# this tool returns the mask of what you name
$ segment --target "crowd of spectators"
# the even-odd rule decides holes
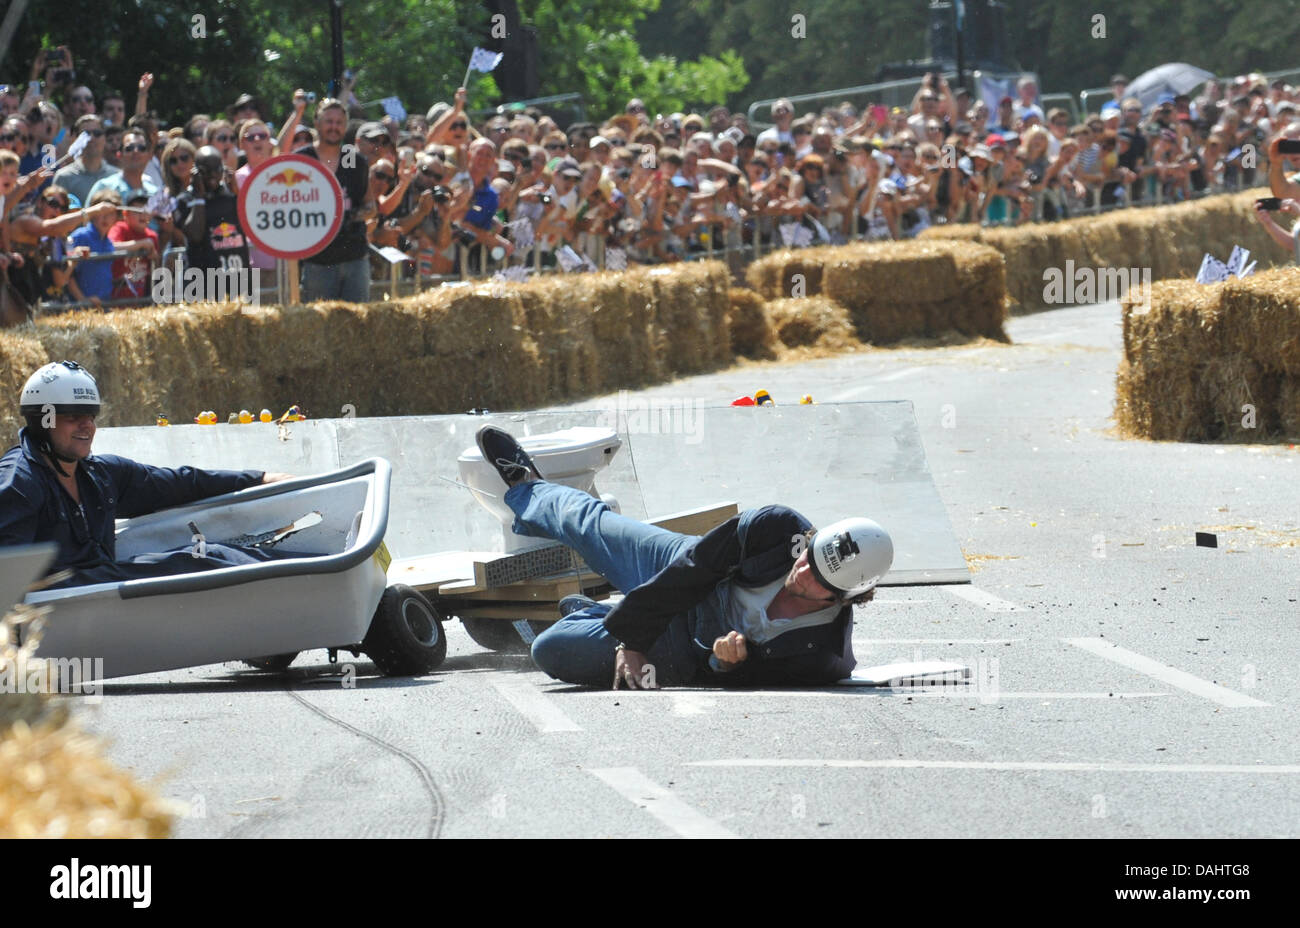
[[[652,113],[636,98],[609,119],[565,124],[532,107],[508,105],[476,121],[467,110],[465,89],[421,114],[372,120],[347,83],[339,100],[321,100],[308,118],[309,95],[299,90],[281,111],[246,93],[219,113],[192,114],[182,125],[165,128],[148,108],[152,74],[141,76],[129,118],[124,96],[57,79],[60,68],[71,70],[71,53],[64,49],[37,57],[28,88],[0,86],[0,186],[4,265],[23,296],[33,301],[146,299],[149,272],[169,245],[204,261],[203,221],[188,206],[233,197],[250,170],[279,152],[328,152],[354,145],[367,183],[348,219],[370,244],[398,249],[411,259],[405,273],[430,278],[503,269],[605,267],[678,261],[715,250],[909,238],[930,225],[947,223],[1022,224],[1131,204],[1167,202],[1263,182],[1268,140],[1300,136],[1300,89],[1253,74],[1208,82],[1198,97],[1163,95],[1148,107],[1127,93],[1123,74],[1112,79],[1113,98],[1076,123],[1065,110],[1039,106],[1037,85],[1028,76],[993,107],[930,73],[908,107],[842,103],[802,114],[786,99],[771,105],[772,126],[756,132],[744,115],[717,105],[702,113]],[[271,257],[250,246],[237,259],[263,271],[275,266]],[[75,159],[59,161],[83,132],[90,140]],[[336,119],[339,136],[322,140],[322,119]],[[157,210],[159,190],[175,199]],[[112,263],[85,259],[112,253]]]

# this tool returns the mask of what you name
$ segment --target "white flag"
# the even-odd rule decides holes
[[[475,46],[469,64],[469,70],[486,73],[494,70],[504,56],[499,52],[492,52]]]
[[[565,272],[571,272],[579,269],[584,266],[584,260],[567,243],[555,251],[557,261]]]
[[[88,131],[82,131],[71,144],[67,152],[67,157],[72,158],[77,158],[83,152],[92,137]]]
[[[398,96],[394,96],[384,98],[380,101],[385,113],[401,124],[406,120],[407,114]]]

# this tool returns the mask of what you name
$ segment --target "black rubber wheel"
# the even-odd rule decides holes
[[[430,601],[415,589],[403,584],[395,584],[385,590],[361,648],[382,673],[389,676],[407,676],[428,673],[440,666],[445,658],[447,644],[440,617]]]
[[[472,617],[462,617],[461,621],[466,631],[474,642],[487,649],[501,653],[526,654],[530,652],[531,644],[525,642],[512,622],[507,619]],[[549,627],[551,623],[547,623],[529,620],[528,624],[532,631],[534,637]]]
[[[299,652],[288,653],[245,659],[244,663],[261,670],[275,672],[281,672],[287,669],[297,657]]]

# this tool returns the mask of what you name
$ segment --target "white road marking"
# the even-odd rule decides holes
[[[873,605],[888,604],[922,604],[934,602],[936,600],[928,599],[922,599],[900,598],[899,599],[887,598],[876,596],[872,601]]]
[[[999,691],[992,693],[986,689],[982,691],[974,684],[949,684],[945,685],[894,687],[837,686],[826,690],[730,690],[674,688],[671,692],[675,697],[687,693],[706,693],[716,697],[827,697],[846,698],[857,695],[858,691],[886,691],[891,693],[933,697],[985,698],[992,702],[1002,699],[1124,699],[1162,697],[1171,694],[1160,692],[1097,692]]]
[[[1144,674],[1167,684],[1228,707],[1264,707],[1270,704],[1192,675],[1121,647],[1101,638],[1065,638],[1067,643]]]
[[[979,770],[1004,771],[1158,773],[1280,774],[1300,774],[1300,765],[1193,764],[1057,762],[1014,762],[946,761],[899,759],[868,760],[766,759],[739,758],[705,761],[687,762],[688,766],[714,767],[873,768]]]
[[[855,636],[852,642],[867,644],[1006,644],[1016,642],[1025,641],[1025,638],[1002,638],[990,639],[972,638],[968,639],[956,638],[860,638]]]
[[[716,707],[716,701],[708,695],[701,691],[682,691],[674,690],[670,691],[674,714],[680,716],[699,716],[708,714],[709,709]]]
[[[584,730],[531,685],[514,682],[498,682],[493,684],[503,698],[538,728],[543,733]]]
[[[943,585],[942,590],[950,595],[970,601],[989,611],[1000,612],[1020,611],[1020,607],[1009,601],[996,596],[981,589],[967,584]]]
[[[625,798],[643,808],[661,822],[682,837],[701,838],[734,838],[738,836],[713,820],[695,810],[674,796],[670,791],[648,779],[637,768],[627,767],[590,769],[590,773],[597,777]]]
[[[842,402],[875,390],[877,384],[898,380],[916,373],[922,372],[925,368],[914,366],[888,374],[878,376],[872,375],[873,383],[851,388],[831,397],[830,402]]]

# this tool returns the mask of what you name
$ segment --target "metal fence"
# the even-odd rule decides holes
[[[568,273],[555,259],[552,250],[535,245],[500,261],[493,261],[481,248],[456,242],[455,274],[419,274],[417,257],[408,255],[400,260],[388,260],[377,247],[371,245],[372,265],[384,271],[370,280],[370,298],[373,303],[412,296],[440,286],[464,286],[489,280],[499,273],[534,276]],[[743,228],[716,224],[704,227],[707,234],[697,236],[696,245],[678,258],[682,261],[722,260],[737,277],[749,263],[777,250],[869,240],[866,233],[855,229],[853,234],[826,240],[787,243],[779,223],[769,215],[749,219]],[[1089,202],[1064,204],[1070,218],[1168,204],[1157,186],[1154,197],[1131,201],[1126,186],[1118,203],[1101,205],[1099,191],[1090,189]],[[624,266],[610,266],[611,252],[603,236],[581,232],[573,245],[574,251],[591,263],[587,270],[621,270],[625,267],[650,266],[630,259]],[[287,262],[280,261],[275,275],[262,273],[257,297],[262,304],[278,304],[288,291]],[[1031,223],[1041,222],[1046,204],[1053,201],[1059,215],[1062,205],[1059,191],[1044,191],[1032,196]],[[162,261],[178,276],[184,271],[184,249],[173,246],[165,250]],[[89,302],[42,304],[37,311],[44,316],[94,306]],[[151,299],[125,301],[104,301],[100,306],[107,310],[154,304]],[[1218,185],[1193,194],[1185,199],[1198,199],[1235,191]],[[115,260],[123,254],[106,254],[80,260]],[[1011,224],[983,222],[983,227]]]

